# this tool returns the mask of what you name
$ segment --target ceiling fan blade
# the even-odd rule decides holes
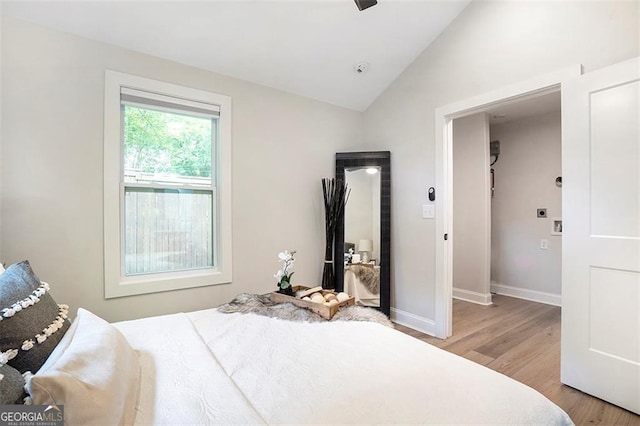
[[[359,10],[362,11],[368,8],[377,4],[377,0],[354,0]]]

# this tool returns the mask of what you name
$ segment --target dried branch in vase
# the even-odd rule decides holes
[[[350,190],[345,182],[338,183],[334,178],[323,178],[322,183],[325,211],[325,220],[326,242],[322,283],[322,287],[326,289],[330,289],[334,288],[333,255],[332,251],[336,228],[349,197]]]

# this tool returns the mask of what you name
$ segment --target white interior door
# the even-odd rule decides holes
[[[640,107],[640,58],[592,72],[567,82],[562,85],[563,167],[563,252],[562,347],[561,374],[563,383],[640,414]]]

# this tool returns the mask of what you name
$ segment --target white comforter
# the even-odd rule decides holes
[[[536,391],[503,375],[391,329],[374,323],[360,322],[304,323],[286,321],[249,314],[222,314],[215,309],[116,323],[133,347],[141,353],[142,377],[136,424],[193,424],[318,423],[329,424],[360,423],[539,424],[571,424],[569,417],[559,408]]]

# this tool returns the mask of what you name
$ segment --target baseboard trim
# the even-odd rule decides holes
[[[399,324],[432,336],[435,336],[435,321],[410,313],[392,307],[390,310],[390,317],[392,321]]]
[[[492,298],[491,293],[485,294],[473,291],[457,288],[453,287],[453,298],[465,301],[487,306],[492,304]]]
[[[562,299],[561,295],[550,293],[527,289],[519,288],[501,284],[492,283],[490,287],[492,293],[494,293],[517,298],[557,306],[562,306]]]

